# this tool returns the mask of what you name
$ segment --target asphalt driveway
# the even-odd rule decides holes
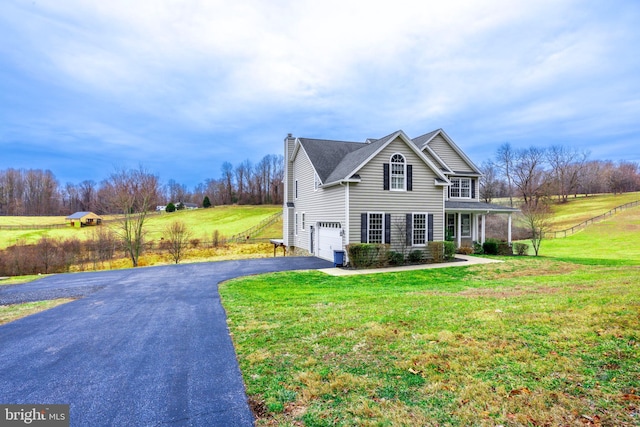
[[[73,296],[81,299],[0,327],[0,404],[70,404],[71,426],[149,426],[172,425],[211,426],[253,426],[253,416],[248,406],[243,383],[218,293],[218,282],[241,276],[276,271],[328,268],[332,263],[312,257],[283,257],[276,258],[167,266],[91,273],[56,275],[26,284],[0,288],[0,304]]]

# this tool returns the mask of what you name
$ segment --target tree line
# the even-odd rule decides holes
[[[510,205],[514,207],[514,198],[520,200],[523,205],[537,205],[540,200],[548,201],[554,199],[561,203],[566,202],[570,196],[584,195],[586,196],[599,193],[619,193],[640,191],[640,166],[637,162],[623,161],[615,162],[608,160],[589,160],[587,151],[560,145],[541,147],[532,146],[524,149],[515,149],[508,143],[504,143],[497,150],[494,157],[482,163],[481,170],[484,175],[480,183],[480,196],[482,200],[489,203],[495,198],[509,198]]]
[[[130,192],[145,194],[145,208],[153,208],[157,205],[165,205],[169,203],[193,203],[201,206],[206,197],[211,205],[250,204],[281,204],[283,200],[282,195],[284,167],[283,155],[266,155],[255,165],[248,159],[235,166],[228,162],[222,164],[219,178],[206,180],[191,189],[173,179],[164,184],[160,182],[158,177],[140,168],[137,178],[145,183],[128,183]],[[31,215],[35,216],[50,215],[66,215],[79,211],[91,211],[99,214],[122,213],[123,202],[118,187],[117,177],[125,171],[116,171],[99,183],[89,179],[76,183],[60,184],[51,170],[10,168],[0,171],[0,215]],[[134,210],[140,212],[139,207],[133,206]]]
[[[497,150],[494,158],[484,162],[480,168],[484,175],[480,181],[480,196],[483,201],[490,203],[495,197],[508,198],[510,206],[520,208],[522,215],[522,222],[527,231],[536,256],[538,255],[541,243],[551,226],[551,211],[549,204],[554,200],[559,203],[566,203],[570,196],[585,195],[600,193],[618,193],[640,191],[640,166],[635,162],[622,161],[618,162],[595,160],[588,160],[589,152],[580,149],[557,145],[546,147],[532,147],[516,150],[508,143],[504,143]]]

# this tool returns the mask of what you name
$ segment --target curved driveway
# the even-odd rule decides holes
[[[0,403],[70,404],[71,426],[149,426],[172,425],[210,426],[253,426],[253,416],[248,406],[243,383],[227,327],[225,313],[221,305],[217,286],[219,282],[240,276],[268,272],[332,267],[332,263],[311,257],[284,257],[277,258],[154,267],[102,272],[56,275],[23,285],[0,287],[0,304],[71,296],[83,298],[0,327]]]

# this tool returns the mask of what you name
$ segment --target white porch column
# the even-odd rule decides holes
[[[509,246],[511,246],[512,240],[512,215],[511,212],[508,216],[508,242]]]
[[[486,222],[484,213],[481,217],[481,223],[482,227],[481,234],[481,238],[480,243],[483,244],[484,244],[486,236]]]
[[[471,214],[472,216],[472,242],[474,242],[478,240],[478,215],[474,213],[475,214]]]
[[[457,213],[457,224],[456,231],[457,247],[460,248],[461,246],[461,214],[459,213]]]

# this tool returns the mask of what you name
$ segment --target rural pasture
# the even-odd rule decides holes
[[[214,230],[218,230],[222,236],[230,236],[244,231],[248,229],[281,210],[281,206],[270,205],[244,206],[221,206],[207,209],[183,210],[170,213],[155,213],[150,215],[146,224],[146,241],[157,241],[162,237],[163,231],[168,224],[175,220],[183,221],[195,239],[210,240]],[[76,237],[81,240],[90,238],[94,227],[84,227],[80,229],[68,227],[51,229],[44,228],[38,228],[26,230],[5,230],[1,226],[28,226],[65,224],[64,217],[28,217],[0,216],[0,250],[22,241],[28,244],[35,243],[43,236],[59,239]],[[105,226],[115,230],[118,224],[116,215],[105,215]]]

